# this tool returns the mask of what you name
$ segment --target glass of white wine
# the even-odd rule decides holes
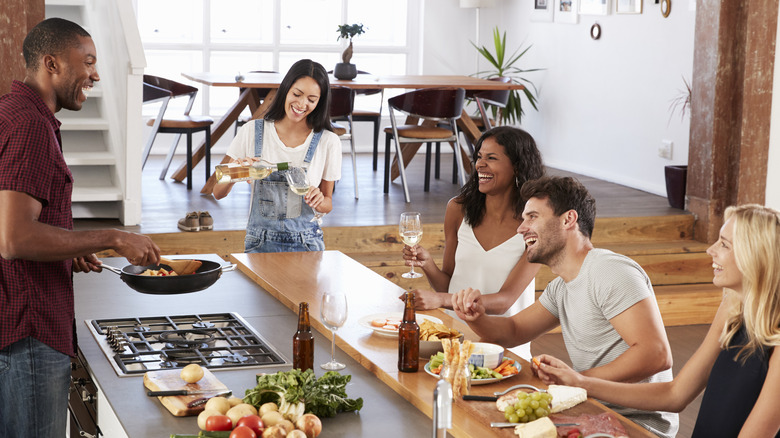
[[[291,191],[301,196],[305,196],[308,192],[310,188],[310,184],[308,178],[306,170],[304,167],[290,167],[285,174],[287,180]],[[326,214],[314,210],[314,216],[311,220],[311,222],[317,221],[320,225],[322,222],[322,217]]]
[[[346,295],[342,292],[338,291],[329,291],[322,294],[320,310],[321,321],[326,327],[332,331],[331,359],[328,363],[321,364],[321,368],[327,370],[339,370],[344,369],[346,365],[335,360],[335,333],[346,321],[348,312]]]
[[[423,232],[420,213],[416,212],[405,212],[401,214],[399,225],[399,233],[404,243],[409,246],[412,247],[420,242]],[[402,274],[402,278],[417,278],[422,277],[422,274],[415,272],[413,264],[410,267],[410,271]]]

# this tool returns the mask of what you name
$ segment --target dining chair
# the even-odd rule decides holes
[[[252,120],[252,113],[248,116],[240,116],[236,121],[234,129],[234,135],[237,134],[238,129],[245,124]],[[258,95],[259,100],[258,104],[262,103],[272,89],[270,88],[261,88],[256,90]],[[277,71],[269,70],[257,70],[253,71],[248,72],[250,73],[278,73]],[[239,87],[238,91],[240,96],[246,89]]]
[[[461,88],[446,87],[448,88],[431,88],[412,91],[389,99],[388,104],[391,122],[391,126],[384,129],[386,134],[385,151],[385,160],[384,193],[389,193],[390,167],[390,142],[391,138],[395,139],[396,158],[404,192],[406,203],[411,202],[404,166],[401,144],[418,143],[427,143],[426,150],[425,191],[429,191],[431,146],[432,142],[449,142],[453,145],[455,157],[461,178],[461,184],[465,184],[465,175],[460,150],[459,136],[456,121],[460,118],[465,98],[465,90]],[[411,118],[416,118],[418,123],[399,125],[396,120],[396,112],[404,113]],[[446,122],[446,126],[438,126],[438,122]]]
[[[148,120],[147,125],[153,127],[143,153],[142,169],[146,162],[152,146],[158,133],[171,133],[176,135],[167,155],[159,180],[164,180],[182,134],[187,136],[187,189],[192,190],[192,134],[203,131],[205,135],[206,180],[210,175],[210,155],[211,141],[210,130],[214,120],[205,116],[193,116],[189,114],[194,103],[198,90],[197,88],[168,79],[150,75],[144,75],[143,84],[144,88],[143,95],[144,103],[163,102],[157,116]],[[179,115],[170,115],[166,113],[170,100],[182,97],[189,97],[183,113]]]
[[[352,118],[352,122],[369,122],[373,123],[373,170],[376,171],[378,167],[378,146],[380,126],[381,122],[382,104],[384,100],[384,89],[355,89],[356,99],[361,96],[368,96],[377,94],[381,94],[380,99],[379,107],[377,111],[370,109],[357,108],[353,109]],[[369,72],[358,70],[358,74],[370,74]],[[332,70],[327,73],[333,74]]]
[[[354,180],[354,187],[355,199],[359,199],[358,188],[358,183],[356,161],[356,156],[355,141],[353,133],[353,116],[354,102],[356,93],[355,90],[341,86],[331,86],[331,93],[329,110],[329,114],[333,131],[338,135],[341,140],[348,140],[350,141]],[[348,129],[342,125],[334,122],[334,120],[346,120],[348,125]]]

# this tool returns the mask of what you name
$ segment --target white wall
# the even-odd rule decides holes
[[[539,90],[539,113],[529,109],[521,126],[535,136],[547,165],[618,183],[665,196],[664,165],[687,164],[688,155],[689,117],[683,119],[677,114],[671,117],[670,103],[684,89],[683,76],[690,82],[692,69],[695,12],[688,0],[675,2],[670,17],[662,18],[658,5],[649,0],[644,0],[644,12],[639,15],[580,16],[578,24],[530,21],[532,0],[502,0],[493,7],[480,9],[480,44],[492,46],[492,30],[497,24],[501,31],[506,31],[508,45],[513,48],[529,44],[533,45],[520,64],[521,68],[544,68],[544,71],[528,74]],[[460,9],[457,0],[427,0],[425,13],[423,74],[470,74],[476,71],[475,50],[468,42],[475,39],[475,9]],[[658,157],[658,148],[664,138],[674,142],[672,161]],[[596,21],[602,26],[602,38],[596,42],[590,38],[590,27]]]

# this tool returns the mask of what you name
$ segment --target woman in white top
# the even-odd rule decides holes
[[[295,63],[286,74],[264,119],[253,120],[242,127],[230,145],[227,154],[233,162],[264,161],[272,163],[286,162],[292,167],[306,167],[308,179],[311,187],[305,196],[299,196],[290,190],[282,171],[272,173],[269,177],[253,182],[252,197],[244,252],[324,251],[322,231],[317,221],[312,221],[315,212],[326,213],[332,211],[332,197],[335,181],[341,178],[341,146],[338,136],[332,132],[328,114],[330,85],[325,69],[318,63],[305,59]],[[213,193],[216,199],[221,199],[231,191],[233,183],[220,183],[215,186]]]
[[[433,290],[414,290],[416,308],[422,310],[439,308],[452,309],[451,295],[467,288],[480,289],[487,313],[501,315],[513,315],[534,302],[534,277],[541,266],[527,262],[524,241],[516,231],[522,221],[521,215],[526,201],[519,196],[519,189],[525,181],[542,177],[544,172],[541,156],[532,137],[523,130],[505,125],[486,131],[475,144],[474,169],[470,178],[459,194],[448,202],[444,220],[445,242],[443,265],[439,268],[427,250],[419,245],[404,247],[403,254],[406,264],[422,268]],[[526,346],[521,355],[530,359],[530,352]]]

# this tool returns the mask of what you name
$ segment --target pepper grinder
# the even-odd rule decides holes
[[[439,379],[433,392],[433,438],[446,438],[448,429],[452,427],[452,402],[453,396],[451,384],[443,379]]]

